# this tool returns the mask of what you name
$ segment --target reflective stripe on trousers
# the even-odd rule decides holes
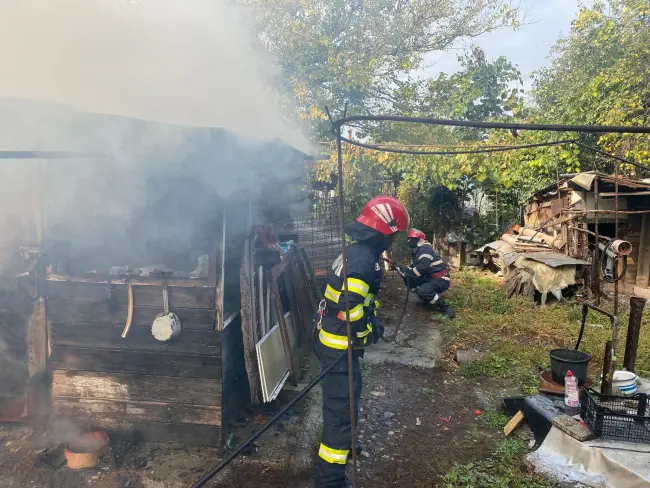
[[[346,371],[327,374],[322,380],[323,401],[323,435],[315,468],[315,488],[343,488],[347,486],[345,476],[346,467],[344,461],[348,459],[351,446],[351,434],[349,392],[348,373]],[[362,387],[362,378],[360,372],[353,372],[353,383],[355,407],[355,418],[358,422],[359,403]],[[321,368],[327,368],[328,362],[321,359]]]

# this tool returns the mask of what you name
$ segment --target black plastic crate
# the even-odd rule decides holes
[[[650,444],[650,416],[648,408],[648,396],[642,393],[629,397],[624,397],[608,395],[603,395],[591,389],[584,389],[580,410],[581,417],[596,438],[608,439],[629,442]]]

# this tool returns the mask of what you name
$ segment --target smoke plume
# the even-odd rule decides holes
[[[261,189],[302,162],[273,140],[306,152],[310,146],[280,111],[274,80],[278,73],[266,57],[254,49],[253,37],[239,11],[226,0],[0,0],[0,150],[59,150],[86,151],[99,155],[78,160],[50,160],[43,164],[25,161],[0,161],[0,202],[12,212],[0,212],[0,225],[14,230],[0,237],[0,274],[4,254],[12,253],[18,243],[38,242],[41,235],[60,253],[78,258],[80,269],[94,265],[82,255],[103,256],[106,265],[148,265],[164,255],[193,253],[185,268],[196,266],[195,257],[205,252],[205,236],[212,232],[214,218],[227,202],[259,196]],[[249,209],[242,203],[230,220],[242,222]]]
[[[18,97],[59,102],[85,111],[121,115],[188,126],[221,127],[246,137],[261,140],[280,139],[300,149],[309,149],[298,132],[289,126],[279,110],[273,80],[277,73],[270,61],[253,49],[252,37],[238,11],[226,1],[202,0],[0,0],[0,97]]]

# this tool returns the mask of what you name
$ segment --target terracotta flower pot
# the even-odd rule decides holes
[[[67,462],[67,466],[71,469],[88,469],[96,466],[100,458],[107,454],[109,445],[109,438],[106,433],[97,431],[83,434],[77,439],[69,444],[65,449],[64,453]]]

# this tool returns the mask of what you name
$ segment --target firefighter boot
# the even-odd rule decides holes
[[[439,299],[438,306],[441,312],[446,315],[449,319],[453,319],[455,316],[455,311],[453,307],[451,306],[449,302],[443,299]]]

